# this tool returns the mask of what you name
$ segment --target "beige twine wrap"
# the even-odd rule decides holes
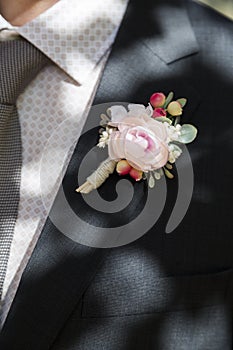
[[[114,171],[116,166],[116,161],[109,158],[107,158],[107,159],[103,161],[97,169],[88,177],[86,182],[76,189],[76,192],[87,194],[91,192],[94,188],[95,189],[99,188]]]

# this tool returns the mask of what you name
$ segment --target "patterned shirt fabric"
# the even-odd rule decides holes
[[[23,160],[19,208],[6,276],[3,288],[3,299],[1,307],[1,325],[3,325],[16,292],[24,269],[30,257],[47,218],[49,212],[86,119],[112,45],[125,12],[128,0],[88,0],[84,1],[70,0],[61,0],[35,19],[19,27],[14,27],[0,15],[0,33],[15,31],[39,49],[51,60],[51,64],[43,69],[18,98],[17,105],[20,122],[23,152],[22,154]],[[4,41],[5,35],[1,35]]]

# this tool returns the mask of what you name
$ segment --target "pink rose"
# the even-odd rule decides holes
[[[169,152],[167,142],[167,130],[164,124],[151,118],[153,111],[141,105],[128,105],[129,112],[122,106],[114,106],[110,108],[111,120],[109,124],[118,128],[118,130],[113,132],[110,136],[108,145],[109,157],[115,160],[126,159],[131,166],[136,169],[147,172],[148,171],[155,170],[162,167],[167,163]]]

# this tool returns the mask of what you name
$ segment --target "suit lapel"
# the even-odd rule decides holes
[[[101,83],[97,92],[94,104],[109,102],[129,101],[135,103],[147,103],[149,96],[155,91],[163,91],[167,93],[172,90],[176,93],[176,96],[186,96],[191,103],[187,105],[185,110],[190,119],[200,102],[200,97],[198,91],[192,86],[190,82],[177,78],[175,68],[173,63],[178,60],[187,58],[199,52],[199,46],[189,19],[184,0],[155,0],[147,0],[143,2],[139,0],[130,1],[127,12],[118,34],[118,40],[115,41],[108,61],[102,77]]]
[[[0,347],[9,350],[28,348],[35,350],[49,349],[75,307],[79,304],[82,295],[90,283],[108,251],[104,249],[97,249],[80,245],[74,242],[62,234],[48,219],[31,258],[23,274],[20,285],[0,337]],[[164,71],[169,70],[166,66],[173,61],[198,51],[197,44],[185,10],[179,1],[155,1],[143,1],[132,1],[129,5],[109,59],[96,95],[95,103],[118,100],[144,103],[156,86],[144,83],[143,78],[147,73],[149,77],[154,66],[163,66]],[[79,153],[76,148],[64,179],[63,185],[68,188],[75,188],[79,157]],[[195,104],[196,94],[187,84],[179,89],[193,100],[191,105]],[[82,202],[77,203],[77,195],[72,192],[68,201],[76,208],[82,209]],[[141,76],[144,85],[144,89],[134,88]],[[144,66],[144,57],[150,57]],[[98,234],[98,226],[95,230]]]
[[[155,2],[156,4],[152,10],[153,16],[156,20],[157,33],[156,38],[149,36],[145,39],[145,44],[149,46],[153,52],[161,58],[165,63],[169,64],[177,60],[196,53],[200,50],[192,27],[188,17],[184,2],[182,1],[166,1],[160,0]]]

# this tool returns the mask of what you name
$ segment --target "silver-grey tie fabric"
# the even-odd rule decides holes
[[[7,267],[11,244],[13,237],[14,228],[17,217],[20,194],[21,168],[22,164],[22,150],[20,124],[16,107],[16,102],[19,95],[43,67],[48,63],[48,59],[37,49],[24,39],[19,37],[15,40],[9,40],[0,42],[0,301],[1,299],[3,285]]]

